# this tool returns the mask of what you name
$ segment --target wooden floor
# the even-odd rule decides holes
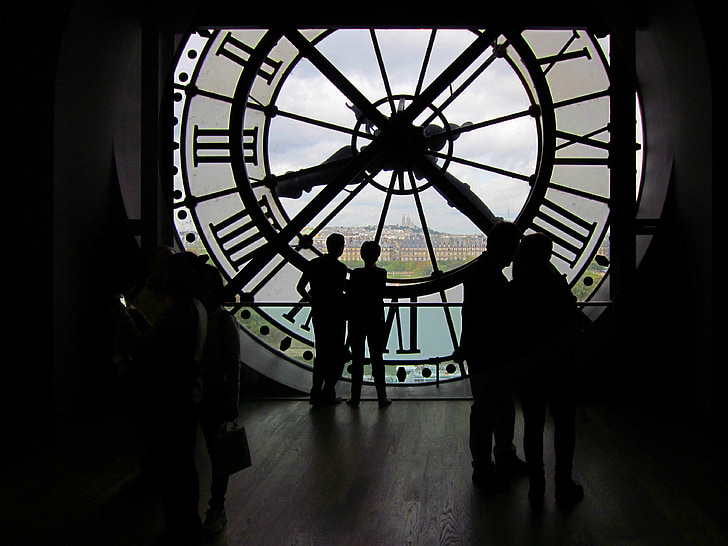
[[[345,405],[313,411],[305,400],[245,401],[242,408],[254,465],[231,478],[227,507],[229,523],[221,535],[208,543],[216,545],[484,545],[728,545],[728,525],[726,465],[699,441],[684,441],[684,436],[640,414],[618,413],[595,404],[583,404],[579,411],[575,478],[583,483],[587,492],[584,501],[567,514],[554,507],[552,483],[547,484],[547,503],[542,514],[534,514],[526,503],[527,479],[516,480],[508,494],[485,496],[471,486],[470,459],[467,444],[470,401],[398,401],[383,410],[369,400],[356,410]],[[1,543],[15,546],[26,545],[148,545],[161,530],[161,513],[157,499],[120,495],[121,486],[135,474],[139,448],[124,421],[113,420],[89,433],[68,436],[51,450],[24,458],[12,466],[0,485]],[[202,494],[199,510],[204,514],[209,478],[208,463],[198,441]],[[547,467],[554,461],[548,439]],[[517,437],[522,435],[519,415]]]

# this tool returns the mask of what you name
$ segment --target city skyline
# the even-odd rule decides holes
[[[413,262],[432,261],[433,257],[437,261],[469,260],[481,254],[485,249],[486,236],[482,234],[458,234],[428,230],[429,237],[425,237],[424,231],[407,216],[403,216],[401,224],[390,224],[383,227],[379,240],[381,250],[380,261],[394,261]],[[369,225],[365,226],[330,226],[321,230],[313,239],[314,246],[324,253],[325,241],[329,234],[336,232],[345,236],[346,244],[341,259],[345,261],[360,261],[359,250],[364,241],[376,240],[377,226]]]

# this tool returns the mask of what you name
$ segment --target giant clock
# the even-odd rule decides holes
[[[555,243],[554,262],[574,287],[591,283],[594,260],[603,250],[609,227],[609,63],[604,44],[584,30],[513,30],[489,29],[227,29],[201,30],[185,38],[173,76],[175,124],[172,209],[178,234],[184,246],[209,255],[226,279],[229,297],[246,334],[247,363],[279,381],[307,391],[314,350],[308,308],[299,302],[294,287],[306,262],[322,252],[320,241],[330,230],[344,231],[350,247],[366,238],[380,241],[384,259],[406,271],[390,273],[387,298],[389,342],[385,357],[392,383],[414,389],[457,390],[468,370],[451,359],[459,340],[461,281],[469,261],[481,251],[484,234],[500,218],[514,221],[526,231],[548,231]],[[428,267],[407,267],[415,261]]]

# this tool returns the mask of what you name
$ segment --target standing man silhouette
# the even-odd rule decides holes
[[[347,290],[347,301],[349,316],[349,343],[352,353],[352,369],[351,373],[352,385],[351,399],[346,403],[354,407],[359,407],[363,377],[363,369],[365,362],[365,341],[369,348],[370,360],[379,406],[384,407],[392,403],[387,396],[384,371],[383,354],[385,346],[385,323],[383,299],[384,289],[386,285],[387,271],[375,264],[381,252],[380,246],[374,241],[366,241],[362,245],[360,252],[365,266],[352,270]]]
[[[311,260],[300,279],[296,289],[304,301],[309,301],[312,309],[312,320],[314,329],[316,354],[313,367],[313,382],[310,394],[310,402],[315,408],[339,403],[342,400],[336,397],[335,386],[342,373],[345,360],[345,344],[346,318],[344,306],[344,293],[346,282],[347,268],[339,259],[343,252],[345,240],[342,234],[332,233],[326,239],[327,253]]]
[[[513,350],[512,342],[516,334],[508,318],[513,309],[508,293],[508,280],[502,272],[512,261],[522,233],[514,223],[498,222],[488,232],[486,250],[472,265],[464,284],[461,348],[461,356],[467,362],[473,399],[471,410],[469,444],[471,452],[473,469],[472,482],[490,493],[506,489],[510,476],[525,473],[525,463],[516,457],[514,442],[515,407],[507,362],[511,359]],[[491,451],[495,459],[495,465],[492,459]]]

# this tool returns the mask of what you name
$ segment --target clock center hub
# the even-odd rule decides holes
[[[420,192],[432,184],[417,167],[424,158],[445,170],[452,155],[453,142],[457,137],[451,130],[452,125],[448,123],[443,114],[431,104],[428,111],[423,114],[424,121],[420,124],[405,121],[402,114],[415,98],[411,95],[397,95],[391,98],[383,98],[373,104],[379,108],[389,108],[389,104],[397,104],[396,111],[388,118],[391,124],[385,134],[362,117],[358,118],[353,132],[352,147],[358,152],[371,142],[357,137],[357,133],[362,129],[376,138],[384,138],[385,142],[379,158],[378,168],[389,175],[380,177],[369,175],[370,182],[384,192],[402,195]],[[392,182],[392,175],[397,175],[400,180],[396,183]]]

